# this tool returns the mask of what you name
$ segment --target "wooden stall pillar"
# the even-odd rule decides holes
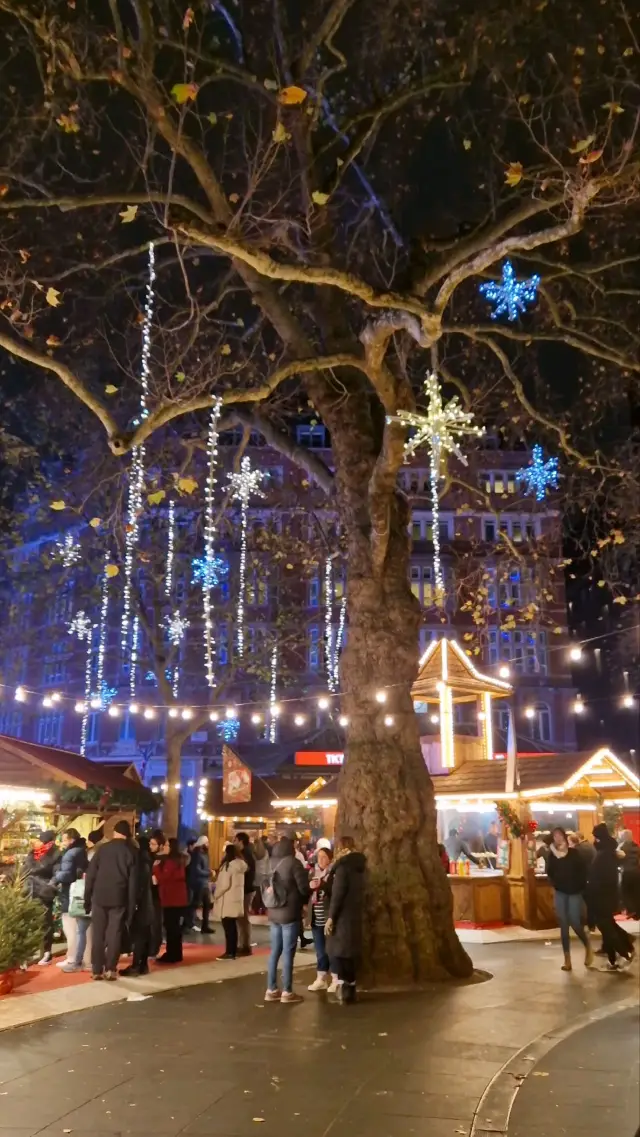
[[[536,927],[535,867],[529,865],[527,836],[510,838],[510,862],[508,876],[510,900],[510,922],[529,928]],[[528,804],[519,799],[514,805],[525,828],[531,816]]]
[[[216,869],[221,863],[223,858],[225,842],[224,839],[224,822],[215,818],[208,823],[209,854],[210,864],[212,868]]]

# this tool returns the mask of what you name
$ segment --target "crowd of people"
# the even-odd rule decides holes
[[[328,992],[345,1004],[355,1001],[358,961],[361,956],[365,858],[348,835],[334,843],[322,837],[311,848],[284,834],[271,845],[261,836],[252,842],[242,831],[226,847],[218,871],[212,871],[206,835],[188,842],[185,850],[159,830],[135,838],[127,821],[116,822],[110,841],[97,829],[84,839],[74,827],[64,831],[59,846],[53,829],[39,834],[23,866],[24,888],[42,904],[44,937],[41,967],[53,963],[54,905],[58,898],[67,953],[57,963],[65,973],[89,969],[94,980],[114,981],[119,975],[147,975],[150,959],[160,964],[182,963],[184,931],[212,934],[211,913],[221,925],[226,945],[221,962],[252,954],[250,913],[267,913],[271,945],[265,1001],[295,1003],[302,999],[293,989],[293,962],[298,943],[304,948],[313,942],[318,970],[309,992]],[[584,945],[586,967],[595,962],[589,931],[598,928],[610,970],[617,971],[633,959],[633,940],[614,918],[622,908],[633,918],[640,919],[640,848],[626,830],[616,840],[603,823],[593,829],[593,844],[556,826],[538,850],[552,884],[564,958],[563,970],[572,970],[570,928]],[[464,837],[453,831],[441,851],[442,859],[466,853]],[[121,954],[130,954],[131,960],[118,972]]]

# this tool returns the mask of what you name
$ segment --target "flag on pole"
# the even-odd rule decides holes
[[[248,803],[251,799],[252,789],[252,775],[250,769],[244,764],[236,753],[226,744],[222,748],[223,768],[223,792],[222,799],[224,804]]]

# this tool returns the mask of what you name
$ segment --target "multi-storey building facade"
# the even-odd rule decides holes
[[[162,576],[162,516],[140,540],[145,552],[137,578],[141,602],[161,617],[167,603],[189,620],[190,628],[179,647],[167,648],[168,667],[141,630],[136,678],[132,686],[129,654],[121,651],[121,581],[112,586],[104,635],[100,644],[100,593],[96,558],[64,556],[65,534],[38,523],[26,525],[22,544],[11,553],[6,564],[0,733],[72,749],[80,747],[82,714],[73,707],[84,695],[88,648],[69,635],[69,623],[80,609],[93,613],[94,633],[89,649],[92,691],[100,673],[106,693],[103,706],[91,708],[86,725],[86,756],[103,762],[134,762],[148,783],[162,783],[166,774],[165,749],[166,714],[160,712],[157,672],[160,665],[177,691],[176,712],[191,708],[198,723],[183,749],[183,820],[195,824],[198,779],[206,769],[218,765],[224,738],[272,758],[274,768],[295,750],[311,747],[319,736],[339,748],[343,740],[337,714],[328,718],[310,697],[327,688],[329,662],[335,658],[343,623],[344,565],[335,518],[308,476],[277,453],[257,445],[248,452],[267,474],[265,496],[250,503],[244,603],[245,654],[239,662],[235,643],[240,542],[239,511],[229,506],[216,546],[226,566],[213,593],[216,671],[224,685],[215,702],[244,706],[235,719],[213,722],[199,709],[211,702],[203,667],[201,593],[191,580],[191,560],[201,554],[200,511],[191,499],[178,503],[171,600],[163,599]],[[539,502],[526,495],[516,473],[530,458],[485,445],[473,451],[468,468],[452,466],[442,487],[438,524],[445,588],[444,598],[437,598],[434,585],[433,530],[428,461],[419,455],[401,471],[399,483],[411,502],[410,586],[422,610],[419,652],[436,636],[455,636],[478,665],[495,674],[507,668],[515,686],[514,705],[520,748],[527,750],[566,750],[575,745],[574,698],[568,655],[560,517],[551,496]],[[331,455],[323,426],[299,426],[297,440],[330,463]],[[302,700],[271,728],[268,710],[274,687],[279,698]],[[221,464],[230,468],[237,439],[227,434],[221,438]],[[504,708],[496,707],[496,746],[504,747],[506,724]],[[69,546],[91,534],[76,525]],[[327,611],[327,560],[331,558],[330,606]],[[464,733],[475,728],[462,715],[456,727]],[[14,700],[17,687],[28,689],[25,702]],[[66,697],[44,707],[53,691]],[[424,722],[424,732],[437,732],[437,723]],[[144,710],[155,705],[158,712],[145,718]]]

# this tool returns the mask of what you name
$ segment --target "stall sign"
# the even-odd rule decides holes
[[[222,752],[223,764],[223,790],[222,799],[224,804],[247,803],[251,801],[252,787],[252,775],[250,770],[241,760],[229,746],[225,745]]]
[[[305,752],[295,752],[294,764],[298,766],[329,767],[342,767],[344,760],[344,753],[323,751],[317,752]]]

